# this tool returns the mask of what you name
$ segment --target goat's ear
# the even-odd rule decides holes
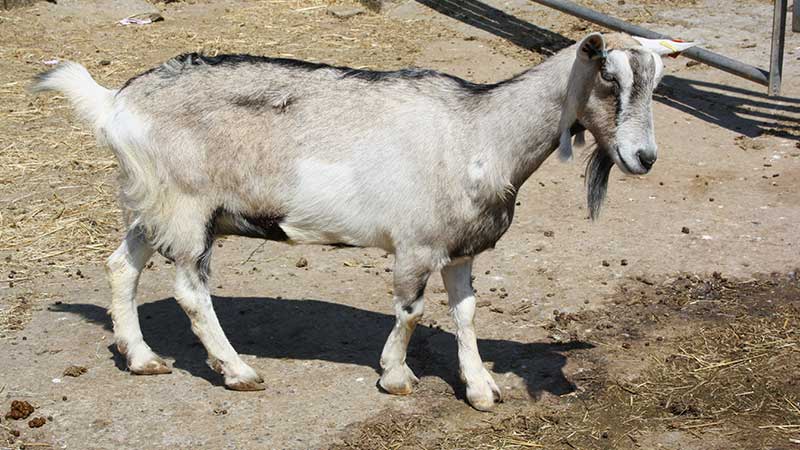
[[[664,56],[665,55],[675,55],[699,44],[698,42],[687,42],[665,39],[650,39],[639,37],[634,37],[632,38],[639,42],[642,47],[658,55]]]
[[[592,33],[581,40],[578,46],[578,57],[586,61],[603,60],[607,58],[607,52],[605,40],[600,33]]]
[[[599,65],[594,61],[603,61],[607,58],[606,41],[600,33],[592,33],[581,40],[577,46],[577,56],[570,72],[567,91],[568,95],[562,108],[559,126],[560,131],[559,144],[559,158],[563,161],[572,160],[572,136],[570,129],[577,119],[579,111],[586,104],[593,85],[593,80],[597,73]]]

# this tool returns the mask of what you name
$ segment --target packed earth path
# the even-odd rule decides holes
[[[457,14],[437,0],[398,1],[382,12],[372,12],[349,0],[195,1],[150,4],[141,0],[63,0],[0,12],[0,374],[0,448],[538,448],[749,449],[797,447],[800,440],[800,284],[797,280],[800,160],[800,35],[788,33],[783,95],[769,98],[762,87],[682,58],[670,59],[653,107],[660,158],[648,176],[628,177],[612,169],[607,202],[598,221],[587,219],[582,152],[570,164],[549,159],[520,190],[514,224],[494,250],[477,258],[474,284],[478,297],[477,330],[481,354],[506,399],[488,414],[470,408],[458,376],[455,340],[441,279],[433,277],[426,292],[426,313],[412,340],[408,363],[421,380],[413,394],[399,398],[377,388],[380,349],[394,322],[391,300],[392,256],[373,249],[296,246],[238,238],[222,239],[215,250],[212,281],[215,309],[232,344],[267,381],[267,391],[250,393],[225,390],[221,377],[204,364],[205,353],[172,295],[173,267],[157,255],[144,273],[138,294],[144,339],[175,369],[167,376],[132,376],[114,348],[103,263],[122,237],[122,221],[115,202],[117,162],[72,115],[63,97],[27,93],[30,78],[56,60],[80,61],[105,87],[113,87],[181,52],[246,53],[295,58],[368,69],[433,68],[477,82],[498,82],[545,59],[549,48],[603,29],[523,0],[469,2],[479,14]],[[579,2],[666,34],[703,42],[706,48],[764,67],[768,62],[772,4],[762,0],[590,1]],[[164,19],[145,25],[119,25],[119,19],[142,13],[157,13]]]

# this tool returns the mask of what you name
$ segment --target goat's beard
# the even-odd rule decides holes
[[[587,163],[585,171],[585,181],[587,189],[587,199],[590,218],[594,220],[598,218],[602,204],[606,195],[608,182],[610,171],[614,163],[607,150],[598,145],[587,158]]]

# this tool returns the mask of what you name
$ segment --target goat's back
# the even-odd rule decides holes
[[[211,58],[194,55],[183,55],[128,81],[117,94],[118,113],[106,124],[111,143],[126,143],[132,139],[115,139],[116,130],[136,126],[146,132],[138,152],[146,154],[159,185],[207,199],[209,203],[252,214],[281,215],[297,230],[324,222],[327,233],[357,245],[384,246],[386,226],[415,219],[407,213],[412,209],[429,216],[444,205],[454,204],[447,189],[460,183],[458,176],[463,170],[444,170],[455,165],[466,165],[453,150],[469,145],[467,117],[471,103],[483,87],[431,71],[369,72],[296,61],[235,55]],[[313,231],[307,241],[327,241]],[[415,225],[403,227],[411,232]]]

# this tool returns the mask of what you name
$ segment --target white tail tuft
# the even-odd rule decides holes
[[[65,94],[76,110],[79,116],[96,127],[102,123],[105,116],[110,112],[115,92],[98,85],[86,69],[81,65],[73,62],[65,61],[53,69],[42,73],[36,76],[35,81],[30,90],[35,93],[46,91],[57,91]]]
[[[107,89],[97,84],[86,69],[82,65],[71,62],[63,62],[53,69],[38,75],[30,88],[31,92],[56,91],[63,93],[71,103],[79,116],[93,127],[98,143],[109,148],[115,155],[121,167],[121,181],[120,199],[128,212],[132,212],[136,218],[142,218],[148,213],[153,214],[154,206],[163,203],[160,188],[161,182],[157,177],[157,172],[150,158],[150,141],[148,135],[149,126],[148,122],[124,106],[123,100],[117,100],[116,96],[117,90]],[[144,221],[145,228],[150,223]]]

